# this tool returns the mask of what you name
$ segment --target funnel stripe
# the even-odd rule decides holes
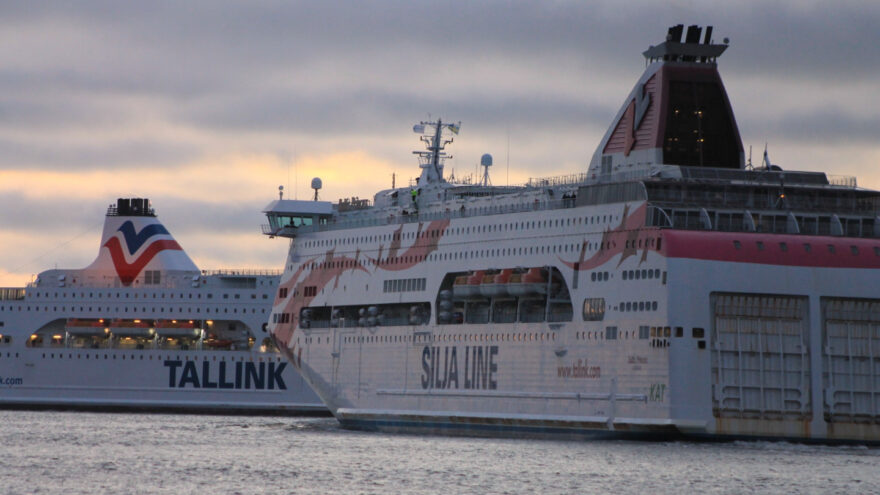
[[[122,284],[126,286],[130,285],[146,265],[159,253],[165,250],[182,250],[181,246],[174,240],[158,240],[154,242],[137,258],[130,265],[126,260],[118,237],[112,237],[103,245],[109,250],[114,266]]]
[[[170,235],[166,228],[160,224],[151,224],[146,226],[139,232],[135,232],[135,228],[133,222],[129,220],[123,223],[118,230],[123,234],[130,256],[139,250],[148,239],[153,236],[163,234]]]

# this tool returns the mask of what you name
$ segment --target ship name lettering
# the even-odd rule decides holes
[[[463,366],[459,366],[460,353],[457,346],[424,346],[422,353],[422,368],[421,383],[422,389],[454,389],[477,390],[497,390],[497,378],[498,364],[496,359],[498,355],[498,346],[465,346],[463,354]]]
[[[213,372],[211,362],[205,361],[201,363],[201,370],[195,361],[165,360],[164,365],[169,370],[169,388],[210,388],[229,389],[286,390],[287,386],[283,379],[282,375],[287,363],[263,362],[257,363],[236,361],[228,369],[226,361],[220,361]]]

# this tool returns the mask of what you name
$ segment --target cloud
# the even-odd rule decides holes
[[[0,258],[11,260],[74,237],[100,220],[107,204],[122,196],[148,196],[192,255],[216,266],[258,261],[251,252],[275,259],[272,251],[247,251],[247,239],[259,244],[260,209],[285,185],[288,197],[309,198],[308,181],[317,176],[325,180],[321,198],[365,197],[390,186],[392,173],[400,185],[419,174],[410,150],[419,148],[410,125],[429,116],[463,121],[446,169],[460,176],[474,173],[482,153],[494,154],[493,184],[520,183],[531,177],[582,172],[624,98],[645,66],[640,52],[664,39],[667,27],[677,23],[713,24],[716,43],[729,36],[730,46],[719,62],[746,147],[770,143],[772,158],[787,167],[860,175],[860,184],[880,186],[875,170],[880,122],[873,102],[880,73],[880,4],[852,1],[829,3],[816,0],[771,2],[619,1],[466,2],[458,0],[429,4],[401,0],[243,3],[224,0],[138,4],[105,1],[33,2],[5,4],[0,23],[0,232]],[[68,245],[59,260],[79,263],[94,257],[94,243]]]

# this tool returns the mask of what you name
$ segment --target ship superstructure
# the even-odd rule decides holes
[[[266,322],[281,273],[248,270],[200,271],[158,219],[147,198],[122,198],[108,207],[99,252],[94,262],[84,269],[54,269],[45,271],[24,288],[0,288],[0,407],[45,407],[285,414],[327,411],[294,369],[281,356],[267,332]]]
[[[712,42],[712,27],[671,27],[664,42],[643,52],[648,66],[618,112],[583,174],[534,180],[520,188],[458,183],[443,179],[444,150],[461,126],[437,120],[416,125],[428,150],[418,153],[422,174],[412,186],[379,191],[372,201],[355,198],[338,202],[278,200],[268,205],[264,234],[292,239],[269,325],[276,342],[344,426],[380,429],[581,435],[604,434],[651,434],[880,442],[880,192],[858,188],[854,178],[784,170],[768,163],[756,168],[746,162],[736,120],[716,66],[727,45]]]

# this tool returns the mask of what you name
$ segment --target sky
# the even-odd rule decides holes
[[[321,199],[370,198],[378,190],[406,183],[420,173],[411,151],[421,147],[411,125],[431,117],[463,122],[445,169],[459,177],[474,173],[483,153],[494,155],[491,179],[494,185],[519,184],[531,178],[585,172],[594,150],[646,64],[640,52],[663,41],[669,25],[714,25],[713,40],[731,39],[718,63],[747,152],[750,146],[757,163],[767,143],[772,162],[783,167],[857,177],[861,187],[880,188],[880,1],[868,1],[541,1],[254,1],[84,2],[0,2],[0,287],[24,285],[45,268],[83,268],[97,256],[105,209],[119,197],[149,197],[160,219],[201,269],[282,268],[287,242],[261,235],[262,211],[284,185],[286,198],[309,199],[311,178],[322,178]]]

